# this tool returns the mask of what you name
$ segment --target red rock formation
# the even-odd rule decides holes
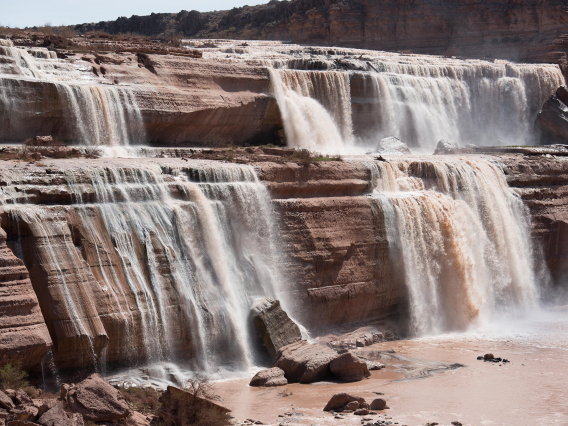
[[[155,14],[143,17],[120,18],[116,21],[79,25],[74,28],[79,31],[105,30],[115,34],[128,31],[150,35],[157,34],[172,26],[192,37],[289,40],[298,43],[317,45],[340,46],[419,53],[458,55],[479,57],[484,56],[534,62],[565,62],[568,44],[564,35],[568,21],[568,10],[561,0],[490,0],[454,2],[446,0],[419,0],[395,2],[384,0],[294,0],[286,2],[270,2],[264,5],[235,8],[229,11],[204,13],[183,11],[178,14]]]
[[[42,357],[52,347],[52,342],[38,303],[37,297],[33,290],[28,273],[22,261],[16,257],[6,244],[6,232],[0,228],[0,365],[16,361],[21,362],[24,369],[36,366],[40,363]]]

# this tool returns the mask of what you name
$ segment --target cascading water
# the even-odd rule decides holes
[[[118,87],[92,75],[88,66],[57,59],[56,53],[44,48],[17,48],[8,40],[0,40],[0,132],[7,135],[18,135],[25,124],[20,117],[22,112],[35,109],[28,99],[23,99],[21,95],[26,89],[40,83],[47,84],[44,92],[49,101],[56,104],[66,112],[65,126],[69,127],[69,134],[73,135],[74,140],[87,145],[126,145],[146,142],[142,116],[133,91],[128,87]],[[55,88],[54,93],[49,92],[51,87]]]
[[[443,160],[393,160],[389,162],[369,163],[375,189],[371,197],[384,213],[387,236],[392,250],[401,253],[409,295],[412,333],[419,335],[464,329],[502,312],[528,311],[537,307],[536,267],[529,229],[530,223],[527,210],[520,199],[508,187],[502,172],[498,167],[484,160],[444,158]]]
[[[314,150],[339,152],[352,137],[351,103],[349,91],[349,78],[347,73],[331,71],[327,72],[284,70],[269,69],[273,92],[279,106],[289,146]]]
[[[448,64],[409,61],[404,63],[381,62],[371,64],[377,71],[364,76],[373,99],[372,103],[375,121],[367,133],[375,140],[394,135],[412,146],[432,149],[440,139],[449,139],[458,141],[463,145],[470,143],[478,145],[528,144],[534,140],[533,125],[536,115],[544,102],[564,81],[558,68],[551,66],[514,64],[503,61],[492,63],[480,61],[452,61]]]
[[[258,59],[268,68],[274,94],[281,111],[288,144],[292,146],[331,152],[355,152],[357,148],[376,148],[377,142],[384,137],[395,136],[414,148],[432,151],[440,139],[456,140],[461,146],[471,143],[478,145],[521,145],[534,143],[535,137],[533,126],[537,113],[548,98],[565,81],[558,66],[542,64],[516,64],[505,61],[464,60],[416,55],[400,55],[381,52],[350,50],[289,50],[289,55],[298,59],[285,58],[285,51],[273,59]]]
[[[248,371],[255,363],[255,355],[251,349],[248,320],[250,308],[257,297],[275,297],[280,287],[270,197],[251,167],[234,165],[186,167],[160,166],[154,163],[144,167],[87,167],[79,173],[75,169],[66,170],[67,188],[76,201],[65,214],[73,226],[54,218],[54,212],[48,207],[14,204],[5,206],[6,211],[37,240],[41,240],[40,256],[36,260],[28,258],[24,261],[49,265],[48,282],[59,289],[75,339],[89,346],[74,349],[93,355],[84,364],[106,364],[99,354],[106,351],[111,359],[131,359],[133,365],[179,360],[183,364],[194,363],[193,367],[213,374],[222,366],[239,371]],[[166,182],[162,177],[162,172],[170,176]]]

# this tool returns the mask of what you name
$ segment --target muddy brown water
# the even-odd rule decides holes
[[[230,380],[216,383],[216,391],[238,420],[251,419],[273,424],[351,425],[368,424],[359,417],[349,414],[335,420],[332,414],[323,412],[323,407],[334,393],[346,392],[361,396],[370,401],[376,397],[386,398],[389,409],[363,418],[389,421],[393,424],[413,426],[433,422],[446,426],[457,420],[464,425],[568,425],[568,307],[535,315],[526,321],[518,319],[498,321],[494,325],[476,329],[471,332],[376,344],[359,350],[360,354],[374,352],[388,366],[385,370],[373,371],[371,378],[357,383],[338,383],[324,382],[306,385],[296,384],[275,388],[255,388],[247,386],[249,379]],[[496,363],[477,361],[476,357],[490,352],[499,357],[508,359],[511,363]],[[394,351],[391,357],[386,351]]]

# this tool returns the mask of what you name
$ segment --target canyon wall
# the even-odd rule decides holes
[[[442,55],[443,54],[471,57],[492,57],[527,62],[543,62],[566,63],[568,41],[564,33],[568,22],[568,11],[564,2],[557,0],[533,0],[529,1],[497,0],[467,1],[458,3],[446,0],[393,2],[384,0],[293,0],[289,1],[272,1],[265,5],[240,7],[227,11],[201,13],[196,11],[182,11],[176,14],[154,14],[147,16],[122,17],[114,21],[77,25],[75,29],[82,32],[93,31],[106,31],[112,34],[131,33],[150,35],[183,33],[187,37],[283,40],[314,45],[338,46]]]
[[[50,166],[4,162],[0,171],[4,204],[0,222],[7,241],[1,259],[9,269],[2,304],[6,313],[2,337],[6,349],[2,364],[17,356],[28,367],[38,368],[42,356],[53,346],[53,363],[64,372],[87,366],[133,366],[165,360],[194,365],[205,370],[223,365],[229,360],[243,368],[257,356],[248,345],[247,314],[256,296],[277,296],[289,314],[315,335],[332,329],[394,318],[403,332],[409,320],[408,247],[393,245],[390,204],[415,199],[419,202],[447,203],[440,212],[450,227],[465,225],[452,217],[472,193],[462,185],[472,185],[471,166],[493,186],[492,163],[501,164],[508,181],[530,208],[536,251],[541,249],[557,286],[565,285],[568,229],[565,192],[568,163],[565,158],[495,152],[489,157],[466,157],[394,158],[390,167],[374,160],[301,162],[270,155],[252,156],[240,149],[243,165],[180,158],[73,160],[49,160]],[[446,246],[447,256],[458,256],[444,268],[459,267],[460,239]],[[511,259],[522,259],[521,253],[491,263],[507,278]],[[475,201],[495,209],[487,195],[496,188],[480,190]],[[388,185],[414,186],[416,193],[389,193]],[[492,213],[497,228],[502,213]],[[464,284],[480,279],[469,275]],[[431,185],[442,192],[427,191]],[[411,211],[404,214],[410,222]]]

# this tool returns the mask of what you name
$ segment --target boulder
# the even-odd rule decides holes
[[[159,400],[162,404],[158,412],[158,416],[162,422],[157,422],[166,426],[183,426],[195,424],[199,416],[206,416],[210,424],[221,425],[227,424],[227,416],[230,411],[228,408],[209,398],[195,395],[189,391],[177,388],[172,386],[168,386],[166,392],[161,396]]]
[[[345,410],[349,410],[354,411],[358,409],[359,409],[359,405],[360,405],[358,401],[352,401],[348,403],[342,408]]]
[[[18,389],[14,398],[17,403],[20,404],[32,404],[33,402],[32,398],[23,390],[22,389]]]
[[[491,353],[487,353],[489,354],[485,354],[484,357],[485,360],[492,360],[494,357],[495,356]]]
[[[385,366],[385,365],[381,363],[373,361],[365,360],[367,367],[370,371],[373,370],[380,370],[386,367]]]
[[[153,416],[146,416],[138,412],[132,412],[130,416],[127,418],[126,425],[129,426],[150,426],[152,423]]]
[[[327,377],[330,373],[329,364],[339,355],[334,351],[327,347],[315,344],[311,344],[304,340],[280,348],[276,355],[276,359],[273,366],[281,368],[285,373],[285,377],[291,382],[309,383],[321,380]]]
[[[357,357],[352,352],[348,352],[341,355],[330,362],[330,370],[335,377],[345,382],[353,382],[362,380],[365,378],[371,376],[369,370],[365,361]]]
[[[282,309],[279,301],[273,298],[265,298],[255,301],[251,310],[251,315],[257,328],[259,331],[263,341],[271,356],[274,357],[279,349],[284,346],[300,341],[302,337],[301,332],[297,324],[289,318],[286,312]]]
[[[410,155],[411,152],[406,143],[395,137],[388,137],[380,140],[378,145],[377,150],[380,154],[391,155]]]
[[[37,423],[31,422],[32,421],[18,420],[10,420],[5,423],[6,425],[7,426],[37,426]]]
[[[386,407],[386,402],[385,400],[381,398],[377,398],[372,401],[370,405],[370,410],[384,410]]]
[[[19,405],[15,408],[9,411],[9,415],[7,419],[10,420],[35,421],[37,418],[38,410],[35,406],[31,405]]]
[[[0,407],[4,408],[8,410],[9,410],[15,407],[14,403],[10,397],[5,392],[1,391],[0,392]]]
[[[265,387],[280,386],[288,384],[288,382],[284,374],[284,372],[281,368],[275,367],[268,369],[259,371],[252,379],[249,384],[249,386],[261,386]]]
[[[107,421],[112,422],[127,418],[130,414],[130,410],[123,397],[120,392],[104,380],[100,375],[95,373],[90,376],[86,379],[78,384],[67,387],[61,392],[62,398],[68,405],[68,410],[82,415],[84,419],[96,422]]]
[[[324,411],[333,411],[342,408],[347,404],[353,401],[357,401],[360,404],[365,403],[364,398],[355,396],[345,393],[340,393],[332,396],[332,397],[327,404],[324,409]]]
[[[437,144],[436,148],[433,155],[453,154],[459,152],[459,147],[457,143],[457,142],[447,139],[441,139]]]
[[[74,415],[65,412],[61,401],[57,401],[57,402],[54,406],[39,417],[38,423],[43,426],[79,426],[76,419]],[[83,423],[81,420],[81,425]]]
[[[59,401],[55,399],[35,399],[33,400],[33,404],[38,410],[38,417],[40,417],[45,413],[54,407]]]
[[[367,409],[361,408],[357,410],[352,414],[360,416],[367,415],[369,414],[369,410]]]

